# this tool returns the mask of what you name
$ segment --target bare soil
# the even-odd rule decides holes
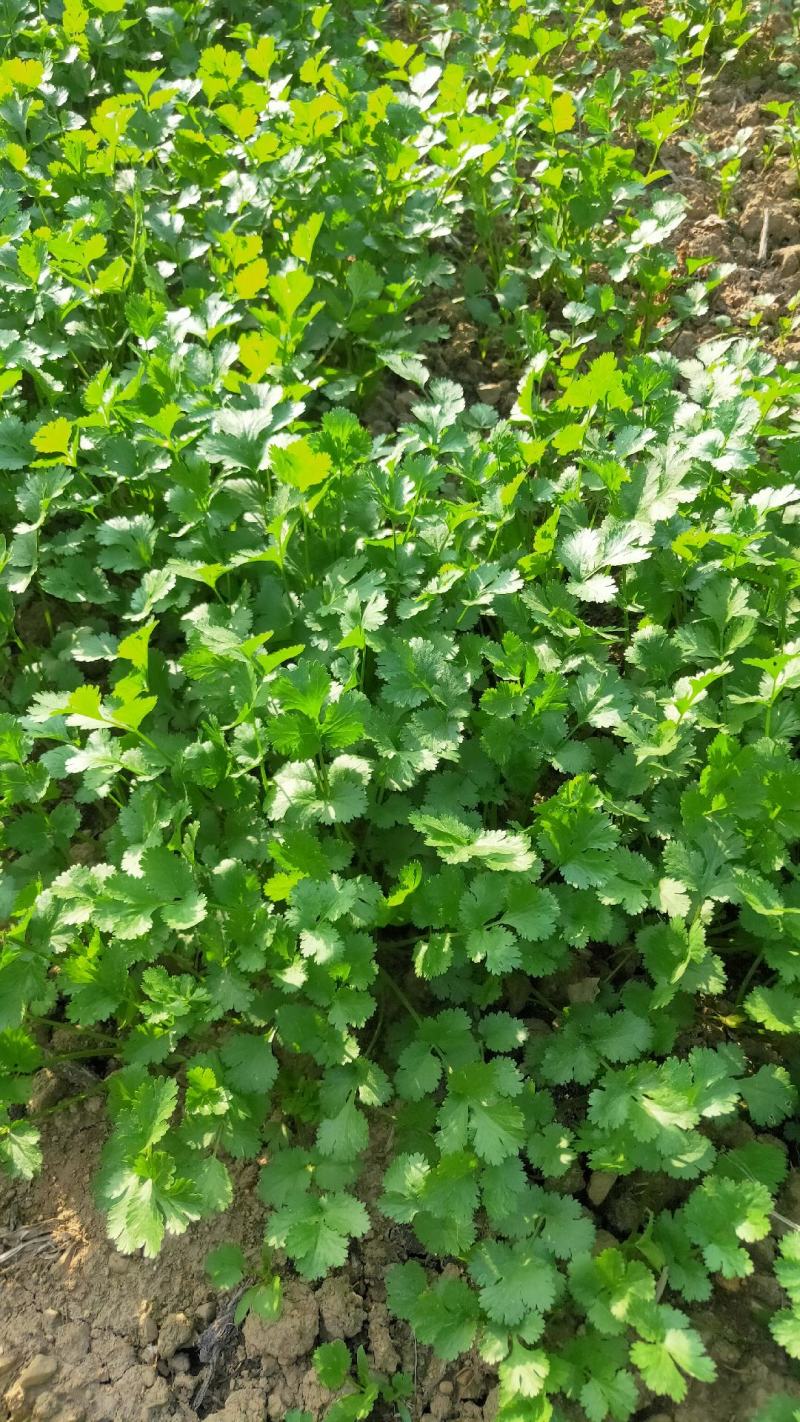
[[[676,140],[663,148],[660,161],[670,175],[670,184],[688,200],[687,218],[677,232],[679,259],[712,257],[715,263],[735,263],[735,268],[712,298],[712,308],[699,330],[684,329],[674,344],[678,355],[689,354],[698,341],[729,332],[736,335],[757,333],[767,347],[784,362],[800,358],[800,332],[781,332],[781,319],[791,320],[791,302],[800,292],[800,195],[797,172],[783,148],[765,158],[764,150],[769,141],[764,103],[789,97],[759,76],[741,86],[720,84],[700,110],[691,136],[703,136],[711,149],[719,151],[734,142],[743,129],[750,129],[738,182],[724,216],[720,214],[719,190],[713,178],[703,173]]]

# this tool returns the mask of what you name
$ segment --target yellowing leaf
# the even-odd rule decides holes
[[[309,101],[295,100],[290,104],[294,118],[297,140],[303,143],[310,143],[331,133],[341,122],[344,115],[342,109],[330,95],[322,94]]]
[[[113,146],[122,138],[135,112],[137,101],[136,95],[114,95],[100,104],[91,118],[91,126],[99,136]]]
[[[276,134],[269,131],[258,136],[247,150],[258,163],[269,162],[280,150],[280,143]]]
[[[123,257],[119,256],[112,260],[99,274],[93,288],[99,292],[119,291],[123,286],[127,273],[127,266]]]
[[[62,18],[62,26],[66,36],[76,42],[81,41],[87,26],[89,18],[88,9],[78,0],[67,0],[64,6]]]
[[[217,44],[206,49],[201,53],[198,75],[207,98],[211,101],[220,94],[232,88],[242,74],[243,63],[240,55],[234,51],[227,50],[221,45]]]
[[[39,87],[44,75],[44,66],[40,61],[32,59],[11,58],[0,63],[0,98],[6,97],[16,89],[33,90]]]
[[[297,268],[272,276],[269,281],[270,294],[284,316],[289,321],[313,288],[313,279],[302,269]]]
[[[237,296],[244,299],[251,298],[255,296],[266,287],[268,276],[268,266],[266,261],[262,256],[236,272],[233,282]]]
[[[247,64],[252,71],[262,79],[267,79],[277,54],[277,48],[273,36],[263,36],[258,39],[257,45],[246,50],[245,57]]]
[[[315,485],[323,482],[329,475],[332,461],[329,455],[323,452],[314,450],[307,438],[301,437],[285,447],[273,447],[271,454],[272,466],[279,479],[302,492]]]
[[[393,68],[393,77],[402,77],[409,62],[417,52],[417,45],[407,43],[400,39],[385,40],[380,47],[379,53]]]
[[[65,454],[69,452],[72,427],[71,422],[64,417],[60,417],[41,426],[32,437],[31,442],[40,453],[47,454]]]
[[[586,431],[582,425],[574,424],[568,424],[557,431],[553,437],[553,445],[560,454],[568,454],[580,448],[584,442]]]
[[[560,93],[551,100],[549,117],[541,122],[539,126],[556,135],[573,129],[576,122],[576,113],[575,106],[571,93]]]
[[[9,391],[18,383],[22,375],[21,369],[12,367],[0,373],[0,398]]]
[[[310,260],[315,242],[323,223],[323,213],[314,213],[296,229],[292,237],[291,246],[292,255],[302,262],[306,262]]]
[[[286,872],[274,873],[270,878],[265,881],[263,889],[264,895],[273,902],[278,902],[288,899],[291,891],[303,876],[300,872]]]
[[[258,125],[258,114],[255,109],[247,107],[240,108],[233,104],[226,104],[219,107],[217,112],[220,119],[232,132],[236,137],[243,141],[252,136]]]
[[[277,337],[257,332],[244,332],[239,338],[239,359],[247,371],[250,379],[257,382],[261,380],[271,365],[275,362],[280,347]]]
[[[302,84],[312,86],[316,88],[323,84],[328,86],[333,75],[332,66],[324,59],[328,49],[323,49],[319,54],[308,57],[301,66],[299,72],[299,79]]]
[[[157,624],[155,619],[152,619],[120,641],[117,650],[117,658],[131,662],[136,669],[143,672],[147,670],[148,656],[148,647],[151,635]]]
[[[23,172],[27,164],[28,155],[25,149],[17,143],[9,142],[3,147],[3,155],[12,167],[19,172]]]
[[[146,71],[130,70],[125,70],[126,76],[131,80],[145,97],[149,96],[156,82],[162,77],[164,70],[157,68],[152,68]]]
[[[262,254],[262,239],[260,233],[253,233],[241,234],[233,231],[223,234],[220,243],[221,247],[229,256],[234,268],[244,266],[253,261]]]
[[[572,379],[557,402],[558,408],[569,410],[590,410],[605,402],[609,409],[629,410],[632,402],[625,389],[623,377],[613,352],[605,352],[592,361],[587,372]]]

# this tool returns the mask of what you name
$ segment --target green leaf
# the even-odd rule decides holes
[[[368,1141],[368,1128],[366,1119],[352,1101],[347,1101],[335,1116],[320,1123],[317,1133],[317,1147],[320,1153],[338,1161],[352,1160],[366,1149]]]
[[[302,1276],[311,1280],[322,1278],[333,1268],[341,1266],[347,1257],[349,1239],[362,1237],[369,1229],[369,1218],[363,1205],[345,1192],[318,1197],[307,1195],[283,1206],[272,1216],[267,1235],[268,1242],[276,1247],[285,1248]]]
[[[247,1266],[244,1254],[239,1246],[231,1244],[224,1244],[209,1252],[206,1257],[205,1266],[210,1279],[216,1289],[232,1289],[240,1283],[246,1272]]]
[[[489,1241],[479,1246],[473,1253],[470,1260],[470,1274],[478,1285],[481,1305],[491,1319],[501,1324],[512,1326],[519,1323],[532,1312],[546,1313],[555,1298],[555,1269],[535,1243],[518,1242],[513,1247]]]
[[[775,1264],[775,1274],[782,1287],[789,1296],[793,1307],[800,1305],[800,1237],[796,1234],[789,1233],[781,1239],[779,1247],[781,1256]]]
[[[687,1392],[686,1376],[708,1383],[714,1381],[716,1374],[715,1363],[706,1355],[700,1335],[687,1325],[683,1315],[672,1309],[662,1309],[663,1324],[658,1330],[658,1336],[650,1341],[636,1341],[630,1349],[631,1360],[639,1370],[646,1385],[658,1394],[667,1396],[677,1403],[683,1401]]]
[[[380,349],[378,353],[381,363],[394,373],[407,381],[423,388],[431,376],[428,368],[420,358],[411,352],[399,349],[395,350]]]
[[[615,1372],[591,1378],[582,1386],[580,1393],[580,1400],[590,1422],[603,1422],[607,1416],[625,1422],[632,1414],[636,1408],[638,1395],[635,1380],[632,1374],[626,1370],[619,1370]]]
[[[740,1091],[751,1116],[758,1126],[774,1126],[793,1113],[796,1103],[796,1091],[785,1068],[772,1065],[764,1065],[751,1077],[743,1079],[740,1084]]]
[[[527,1348],[518,1340],[514,1340],[508,1358],[501,1363],[499,1370],[501,1409],[505,1409],[510,1401],[519,1397],[526,1398],[536,1398],[542,1393],[550,1371],[550,1360],[544,1350]]]
[[[455,864],[477,859],[491,869],[512,872],[526,872],[533,868],[536,858],[522,835],[505,831],[478,830],[452,816],[438,816],[416,813],[409,816],[414,828],[423,835],[426,844],[435,848],[446,863]]]
[[[270,1045],[264,1038],[236,1033],[225,1042],[221,1049],[222,1062],[231,1085],[244,1092],[268,1093],[276,1080],[277,1064]]]
[[[418,1101],[430,1095],[435,1089],[442,1074],[442,1064],[440,1058],[424,1043],[416,1042],[403,1049],[399,1061],[399,1067],[396,1078],[397,1088],[401,1095],[412,1101]]]
[[[257,1284],[245,1290],[237,1304],[233,1320],[238,1326],[242,1323],[246,1315],[251,1312],[264,1321],[271,1322],[279,1318],[282,1310],[282,1289],[280,1277],[276,1275],[269,1283]]]
[[[781,1394],[773,1397],[764,1405],[752,1419],[752,1422],[797,1422],[800,1417],[800,1402],[795,1398]]]
[[[0,1163],[13,1178],[32,1179],[41,1169],[43,1159],[40,1144],[40,1133],[32,1123],[21,1120],[0,1125]]]
[[[348,266],[346,274],[346,282],[353,299],[354,304],[359,304],[377,299],[381,292],[383,283],[375,269],[369,261],[363,260],[356,260]]]
[[[318,1346],[313,1355],[314,1368],[320,1383],[331,1391],[336,1391],[341,1387],[349,1373],[351,1363],[349,1351],[345,1343],[339,1339]]]
[[[202,1188],[195,1182],[179,1174],[174,1160],[167,1152],[159,1151],[137,1159],[129,1165],[116,1164],[112,1156],[101,1174],[98,1184],[100,1201],[107,1211],[109,1235],[122,1253],[131,1254],[142,1248],[145,1258],[154,1258],[160,1249],[165,1232],[180,1234],[207,1211]],[[226,1200],[220,1199],[217,1208],[223,1208],[230,1200],[229,1193]]]
[[[308,439],[300,437],[284,447],[273,446],[271,453],[272,467],[280,481],[302,492],[327,480],[331,470],[331,457],[322,451],[315,451]]]
[[[447,1361],[468,1350],[474,1337],[477,1324],[478,1306],[476,1297],[465,1281],[459,1278],[439,1278],[432,1286],[428,1286],[424,1270],[415,1263],[391,1266],[387,1276],[387,1292],[390,1308],[410,1323],[420,1341],[434,1348],[438,1356]]]
[[[0,469],[9,470],[17,470],[26,467],[32,457],[30,429],[16,415],[5,415],[0,421]]]
[[[558,915],[558,906],[554,896],[549,890],[519,881],[513,881],[509,888],[507,896],[507,905],[503,920],[524,938],[536,942],[548,938],[553,931]]]
[[[772,1198],[766,1187],[758,1181],[709,1178],[694,1190],[683,1210],[689,1236],[700,1247],[709,1270],[722,1273],[726,1277],[742,1277],[752,1272],[753,1266],[751,1259],[738,1241],[753,1242],[762,1238],[769,1233]]]

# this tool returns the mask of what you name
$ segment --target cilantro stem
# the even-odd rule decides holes
[[[753,959],[748,970],[739,987],[735,1001],[737,1005],[743,1000],[745,995],[759,968],[764,959],[764,952],[760,951]]]
[[[109,1058],[117,1055],[119,1048],[117,1043],[115,1051],[110,1050],[111,1042],[109,1042],[107,1047],[101,1046],[76,1050],[63,1053],[59,1052],[47,1059],[47,1065],[56,1066],[62,1062],[76,1061],[108,1056]]]
[[[380,1003],[377,1015],[377,1020],[372,1034],[364,1052],[365,1058],[369,1059],[379,1037],[384,1021],[384,1015],[383,1004]]]
[[[70,1030],[74,1025],[65,1020],[61,1020],[45,1016],[36,1016],[37,1023],[50,1027],[56,1030]],[[100,1040],[119,1046],[118,1038],[109,1033],[100,1032],[93,1027],[81,1028],[83,1033],[96,1037]]]
[[[101,1081],[79,1093],[61,1099],[50,1106],[27,1114],[25,1120],[33,1122],[47,1118],[82,1102],[102,1092],[106,1086],[105,1081]]]
[[[385,968],[380,968],[380,977],[385,981],[400,1003],[406,1010],[418,1026],[423,1026],[423,1019],[414,1007],[405,993],[393,979]]]

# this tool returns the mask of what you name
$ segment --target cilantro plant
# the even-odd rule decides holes
[[[351,1376],[351,1359],[348,1347],[341,1339],[319,1345],[313,1355],[314,1368],[318,1380],[329,1392],[338,1394],[324,1412],[324,1422],[359,1422],[374,1416],[376,1405],[380,1404],[391,1409],[389,1415],[398,1418],[400,1422],[411,1422],[411,1415],[406,1400],[413,1392],[413,1379],[402,1373],[397,1373],[390,1379],[378,1373],[371,1367],[363,1347],[357,1350],[355,1376]],[[313,1422],[313,1413],[294,1410],[286,1414],[286,1422]]]
[[[42,1164],[35,1076],[46,1067],[65,1090],[59,1106],[102,1091],[110,1124],[95,1192],[118,1248],[154,1257],[166,1236],[235,1205],[230,1162],[260,1158],[266,1249],[255,1266],[230,1245],[208,1258],[209,1277],[265,1319],[280,1310],[280,1267],[315,1282],[346,1262],[351,1243],[391,1220],[411,1247],[386,1281],[391,1311],[445,1361],[475,1348],[499,1372],[500,1422],[556,1422],[565,1403],[591,1422],[632,1418],[646,1389],[677,1402],[716,1371],[687,1310],[754,1269],[749,1246],[767,1236],[794,1145],[800,1021],[798,465],[798,376],[746,339],[708,340],[687,360],[670,355],[671,338],[705,311],[725,269],[680,264],[669,248],[686,215],[681,194],[660,187],[659,148],[691,120],[698,96],[752,33],[747,6],[680,6],[660,21],[641,8],[612,17],[590,4],[411,6],[403,39],[378,4],[268,7],[241,20],[228,7],[66,3],[57,19],[19,0],[0,66],[2,590],[0,1065],[0,1164],[25,1179]],[[316,1355],[335,1419],[366,1417],[379,1399],[406,1417],[405,1383],[379,1378],[335,1340]],[[585,1172],[632,1184],[647,1203],[637,1224],[597,1243]],[[768,1326],[792,1358],[800,1356],[798,1261],[790,1232],[775,1267],[787,1300]],[[466,312],[472,347],[509,374],[491,404],[450,338]],[[390,1140],[378,1201],[360,1179],[366,1152]],[[633,41],[645,68],[621,72]]]

